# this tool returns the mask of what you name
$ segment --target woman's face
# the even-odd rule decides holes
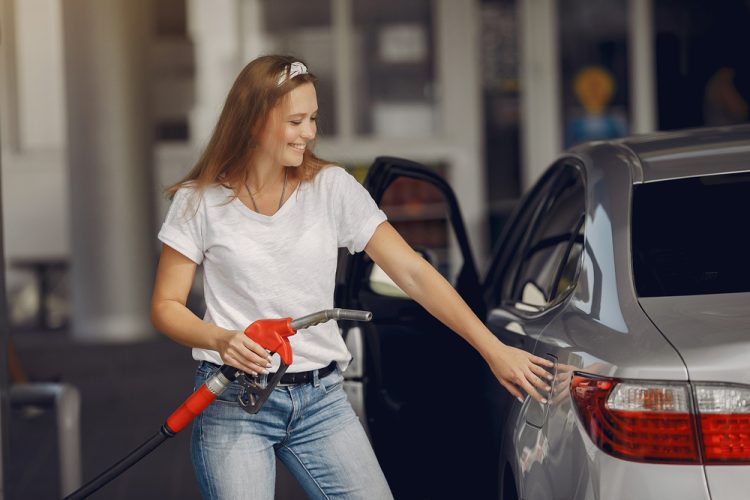
[[[300,166],[303,159],[303,154],[309,143],[315,138],[317,129],[316,123],[318,108],[316,92],[313,83],[305,83],[292,90],[271,113],[266,133],[263,136],[260,146],[261,151],[273,161],[284,166]]]

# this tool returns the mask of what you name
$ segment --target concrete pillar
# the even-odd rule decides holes
[[[64,95],[61,38],[61,12],[63,2],[59,0],[25,0],[15,2],[14,30],[15,58],[12,76],[15,80],[14,97],[17,101],[18,119],[19,148],[23,151],[58,151],[64,147]]]
[[[521,146],[522,150],[521,167],[522,190],[528,190],[557,156],[562,147],[562,131],[559,80],[560,81],[557,0],[525,0],[518,2],[521,52],[520,67],[521,91]]]
[[[478,268],[483,269],[487,254],[486,229],[487,204],[484,197],[486,177],[483,149],[482,126],[483,118],[481,96],[481,63],[478,56],[480,52],[480,17],[479,0],[456,2],[452,0],[436,0],[434,4],[439,92],[441,99],[440,119],[442,138],[458,147],[450,159],[451,168],[448,179],[461,203],[461,209]],[[451,257],[451,262],[462,262],[456,257]]]
[[[18,119],[19,109],[17,95],[17,56],[16,51],[15,0],[0,0],[0,69],[0,111],[0,139],[5,156],[11,151],[16,152],[19,147]]]
[[[191,142],[196,150],[202,150],[208,141],[218,118],[227,95],[236,76],[246,61],[239,60],[244,53],[241,47],[241,36],[237,19],[243,15],[237,0],[187,0],[188,14],[188,30],[195,49],[195,104],[190,114],[190,130]]]
[[[354,114],[351,110],[356,109],[354,60],[355,46],[355,36],[353,26],[353,8],[351,0],[332,0],[332,28],[335,39],[333,56],[336,62],[334,69],[336,107],[335,105],[337,135],[344,140],[351,140],[355,135],[355,125]]]
[[[252,60],[268,52],[268,48],[266,42],[265,28],[263,20],[263,0],[239,0],[238,9],[239,9],[238,22],[239,54],[238,65],[240,68]]]
[[[154,335],[149,319],[149,304],[153,281],[155,259],[153,242],[155,235],[152,219],[152,125],[147,112],[148,41],[153,31],[150,0],[66,0],[62,5],[67,127],[67,159],[70,177],[73,320],[72,333],[78,339],[104,341],[131,341]]]
[[[652,0],[629,0],[628,39],[629,68],[630,82],[631,133],[646,133],[655,131],[657,127],[656,77],[655,54],[655,45],[654,38],[655,34],[653,6]]]

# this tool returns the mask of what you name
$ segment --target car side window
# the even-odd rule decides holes
[[[555,181],[555,186],[550,191],[537,218],[532,225],[526,243],[513,262],[512,276],[509,299],[520,309],[539,310],[549,305],[558,297],[574,286],[583,245],[583,227],[585,203],[585,194],[582,176],[578,168],[572,165],[565,165]]]

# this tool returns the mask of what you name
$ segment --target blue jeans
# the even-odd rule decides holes
[[[250,415],[239,406],[237,398],[242,388],[236,381],[194,420],[192,436],[192,460],[204,499],[247,500],[274,499],[276,456],[282,461],[311,499],[391,499],[392,495],[366,435],[343,390],[343,377],[338,368],[319,380],[316,373],[312,383],[279,387],[275,389],[258,414]],[[196,374],[196,388],[203,384],[217,366],[202,361]]]

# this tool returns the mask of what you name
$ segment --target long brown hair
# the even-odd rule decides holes
[[[179,188],[188,185],[199,190],[213,184],[235,186],[244,182],[246,165],[251,159],[272,110],[292,90],[305,83],[315,83],[318,78],[309,73],[290,78],[279,85],[280,77],[289,73],[292,62],[302,62],[299,58],[280,55],[266,55],[253,60],[242,69],[232,86],[209,142],[197,163],[182,180],[164,190],[171,199]],[[302,164],[298,167],[290,170],[290,174],[301,181],[309,181],[328,163],[314,155],[308,146],[304,152]]]

